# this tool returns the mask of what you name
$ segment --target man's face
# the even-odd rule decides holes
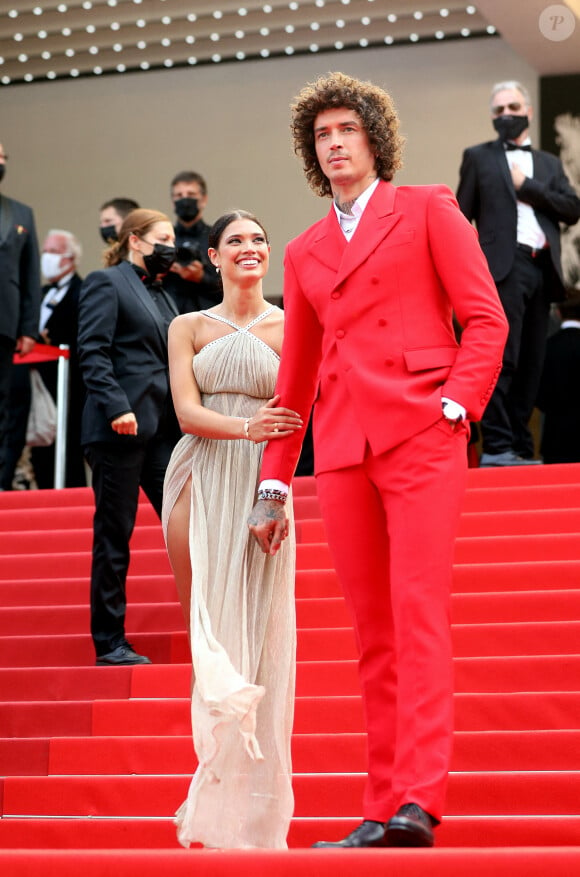
[[[117,234],[118,234],[124,218],[112,207],[107,207],[100,211],[100,227],[103,228],[113,226]]]
[[[171,196],[174,204],[183,199],[196,199],[199,210],[195,219],[200,217],[207,203],[207,195],[203,195],[200,185],[196,182],[179,182],[172,187]]]
[[[359,116],[355,111],[345,108],[335,108],[319,112],[314,122],[315,151],[322,171],[329,181],[333,190],[342,186],[357,187],[362,191],[376,178],[375,157],[371,149],[366,131]]]
[[[51,254],[54,258],[47,261],[43,259],[42,263],[43,272],[49,281],[56,281],[75,269],[75,259],[70,250],[69,244],[67,239],[61,235],[57,234],[48,234],[44,241],[42,249],[42,254]]]
[[[524,97],[518,89],[503,89],[495,94],[492,99],[491,110],[492,118],[498,118],[503,115],[520,116],[527,116],[531,121],[532,115],[532,108],[527,105]]]

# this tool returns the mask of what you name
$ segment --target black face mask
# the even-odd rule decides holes
[[[154,278],[158,275],[163,275],[167,274],[176,258],[176,248],[173,246],[169,246],[159,243],[155,243],[151,254],[143,256],[144,265],[150,277]]]
[[[109,225],[107,226],[102,226],[99,228],[100,234],[105,244],[109,244],[113,242],[118,240],[118,236],[114,225]]]
[[[199,212],[199,203],[197,199],[193,198],[180,198],[174,202],[174,209],[177,217],[185,222],[191,222],[196,218]]]
[[[493,119],[493,126],[500,138],[503,142],[516,140],[529,126],[529,119],[527,115],[522,116],[516,115],[503,115]]]
[[[0,181],[4,178],[6,167],[4,163],[0,164]]]

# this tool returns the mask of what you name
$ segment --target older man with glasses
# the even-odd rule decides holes
[[[580,216],[580,200],[566,177],[560,161],[553,155],[532,148],[529,132],[533,111],[528,90],[517,81],[498,82],[492,89],[490,104],[491,120],[499,138],[466,149],[463,155],[457,197],[461,210],[478,228],[480,241],[509,323],[509,333],[500,377],[481,421],[483,451],[480,462],[481,466],[509,466],[535,463],[533,438],[528,425],[536,399],[545,354],[550,302],[562,300],[565,296],[560,254],[560,223],[573,226]]]

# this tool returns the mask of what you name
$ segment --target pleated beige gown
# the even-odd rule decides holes
[[[186,799],[175,815],[179,841],[186,847],[197,841],[207,847],[227,849],[251,847],[284,849],[293,808],[290,744],[294,705],[296,629],[294,595],[295,565],[295,540],[292,520],[290,534],[275,557],[264,554],[248,531],[247,520],[255,500],[264,445],[244,440],[215,440],[186,434],[176,446],[166,474],[163,513],[164,533],[176,498],[191,477],[191,501],[189,540],[192,571],[191,604],[191,646],[194,676],[191,711],[194,744],[199,763]],[[236,417],[249,417],[273,395],[280,358],[250,330],[270,312],[271,308],[243,329],[216,314],[206,314],[227,324],[233,331],[207,345],[194,357],[194,373],[206,407]],[[291,497],[286,510],[291,514]]]

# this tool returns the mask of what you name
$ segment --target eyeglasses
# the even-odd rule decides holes
[[[523,104],[520,102],[513,102],[506,105],[497,105],[492,107],[491,111],[493,115],[498,116],[502,115],[507,108],[511,113],[515,113],[519,112],[522,108]]]

